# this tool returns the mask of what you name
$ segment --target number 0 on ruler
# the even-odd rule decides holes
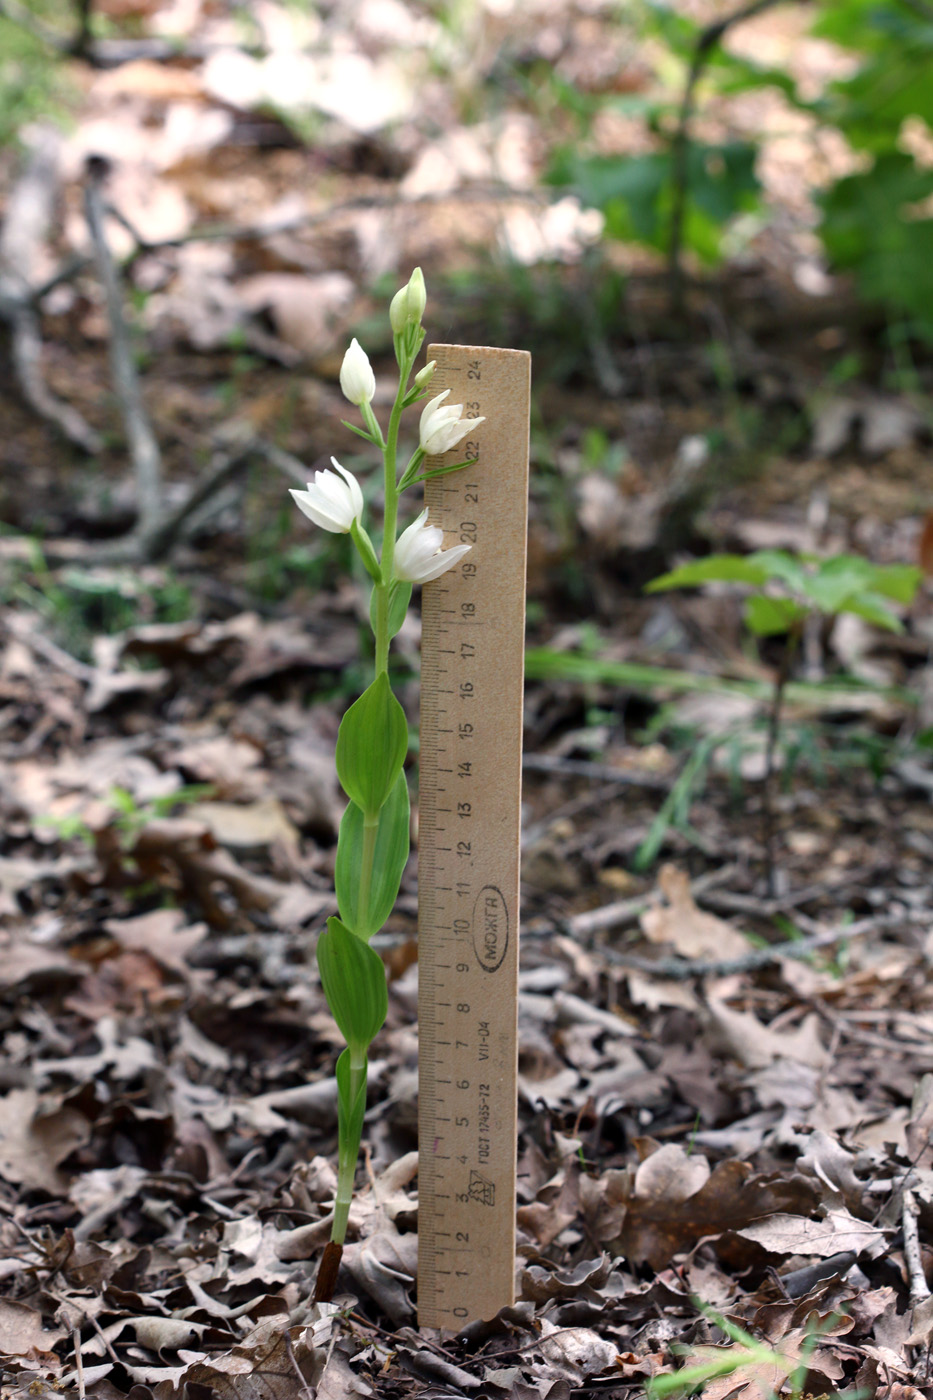
[[[444,528],[446,545],[463,542],[473,546],[457,567],[423,588],[419,857],[419,1229],[418,1308],[421,1325],[457,1328],[513,1303],[517,1118],[517,1000],[521,767],[530,386],[530,356],[523,351],[432,344],[426,357],[437,361],[431,394],[450,388],[449,402],[463,403],[465,417],[485,417],[477,432],[444,457],[427,459],[427,470],[468,458],[470,466],[425,483],[429,522]]]

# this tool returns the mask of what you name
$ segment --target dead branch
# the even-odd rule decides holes
[[[564,923],[564,931],[576,940],[585,939],[596,932],[620,927],[633,922],[651,905],[652,896],[644,895],[617,901],[574,916]],[[728,865],[707,873],[691,883],[691,896],[696,897],[718,884],[722,883],[735,874],[737,866]],[[653,969],[658,965],[647,960],[641,960]],[[683,965],[682,960],[678,960],[678,965]]]
[[[902,924],[905,916],[901,913],[870,917],[853,923],[823,930],[804,939],[779,943],[766,948],[754,949],[739,957],[715,961],[684,959],[677,956],[653,960],[609,948],[603,950],[612,963],[652,976],[674,980],[685,980],[708,977],[718,977],[757,970],[781,959],[804,960],[815,950]]]
[[[111,368],[115,390],[123,418],[129,452],[136,480],[137,506],[138,513],[135,531],[143,556],[147,554],[149,539],[160,523],[162,494],[162,470],[161,453],[146,410],[136,369],[124,312],[121,286],[105,233],[102,187],[109,166],[102,158],[93,157],[88,161],[84,197],[85,214],[94,250],[98,272],[104,288],[110,335],[109,340]]]
[[[665,792],[669,790],[670,781],[656,774],[631,772],[616,769],[608,765],[582,760],[573,760],[545,754],[524,754],[522,762],[523,770],[556,775],[560,777],[581,777],[602,782]]]
[[[52,131],[42,131],[34,144],[29,160],[11,192],[0,237],[0,317],[10,326],[12,362],[15,380],[24,400],[41,419],[51,423],[70,441],[91,455],[101,450],[101,438],[76,409],[56,398],[46,385],[42,371],[42,343],[38,311],[39,294],[35,284],[40,272],[40,252],[50,223],[59,177],[59,139]]]
[[[147,537],[146,556],[150,562],[165,557],[178,536],[201,508],[237,475],[256,452],[256,440],[251,426],[241,421],[231,425],[223,435],[207,468],[180,506],[160,520]]]
[[[904,1189],[902,1201],[902,1222],[904,1258],[908,1273],[910,1306],[914,1309],[931,1297],[924,1270],[918,1227],[919,1208],[912,1190]]]

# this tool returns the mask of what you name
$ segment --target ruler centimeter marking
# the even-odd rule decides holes
[[[475,433],[444,457],[427,459],[428,469],[468,458],[470,466],[424,484],[430,522],[445,530],[445,544],[468,543],[473,547],[455,568],[423,588],[419,816],[419,1220],[418,1309],[420,1325],[458,1328],[514,1302],[517,1115],[517,1003],[521,773],[530,392],[530,355],[524,351],[432,344],[426,355],[437,362],[430,393],[449,388],[451,401],[463,403],[466,417],[486,417]]]

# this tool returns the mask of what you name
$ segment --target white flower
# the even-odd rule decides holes
[[[443,532],[439,527],[427,525],[428,510],[424,510],[403,532],[397,541],[395,551],[395,575],[400,579],[418,584],[436,579],[459,561],[472,546],[458,545],[446,550],[442,550]]]
[[[420,446],[427,455],[440,455],[454,447],[486,418],[482,417],[462,419],[463,404],[443,405],[450,392],[449,388],[428,402],[422,413],[420,421]]]
[[[315,472],[315,480],[303,491],[294,489],[290,491],[299,509],[319,527],[333,533],[348,533],[354,521],[360,521],[364,505],[362,491],[355,477],[331,457],[331,463],[345,480],[328,470]]]
[[[340,372],[340,384],[342,392],[349,402],[357,406],[370,403],[375,393],[375,377],[368,356],[355,337],[345,353]]]
[[[407,326],[420,324],[426,305],[426,290],[422,272],[419,266],[414,270],[408,283],[396,293],[391,302],[389,315],[392,329],[395,334],[403,333]]]

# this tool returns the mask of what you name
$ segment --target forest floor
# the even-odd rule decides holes
[[[109,239],[128,291],[134,354],[163,463],[165,510],[214,469],[217,487],[153,560],[133,559],[139,497],[107,358],[112,329],[93,263],[76,269],[42,301],[42,368],[52,410],[30,408],[14,369],[15,325],[0,345],[7,393],[0,404],[0,1028],[0,1339],[5,1395],[122,1397],[473,1396],[542,1400],[631,1395],[706,1363],[705,1396],[933,1395],[933,823],[931,595],[922,588],[897,634],[850,619],[808,633],[785,715],[769,869],[762,784],[766,702],[781,652],[750,646],[735,590],[646,596],[649,579],[694,553],[776,547],[916,563],[933,497],[929,460],[930,364],[893,364],[878,325],[836,284],[812,293],[815,252],[793,179],[794,130],[767,145],[776,212],[734,265],[692,291],[684,320],[671,318],[663,270],[633,252],[604,253],[583,210],[550,212],[537,184],[545,117],[513,74],[543,62],[591,93],[647,80],[631,38],[596,6],[488,7],[450,55],[420,8],[369,4],[316,21],[328,106],[303,135],[242,93],[291,82],[300,11],[257,5],[267,58],[234,44],[222,6],[189,5],[181,61],[138,54],[103,70],[68,62],[74,122],[39,179],[55,215],[11,252],[24,160],[5,154],[3,254],[38,286],[71,254],[90,255],[82,210],[88,154],[108,157]],[[534,377],[523,835],[516,1303],[457,1334],[417,1326],[417,853],[384,936],[390,1015],[374,1046],[364,1158],[335,1305],[310,1302],[335,1188],[337,1029],[321,993],[312,951],[329,913],[341,799],[332,763],[338,721],[366,678],[365,597],[342,540],[313,538],[285,490],[330,457],[362,467],[336,380],[347,337],[358,333],[377,366],[377,412],[392,398],[385,301],[417,262],[426,270],[429,339],[532,349]],[[418,618],[399,637],[399,690],[416,727]],[[758,34],[825,66],[780,10]],[[140,43],[170,12],[155,3],[134,7]],[[499,103],[479,121],[469,104],[478,89]],[[730,119],[764,130],[770,113],[738,111]],[[637,678],[644,665],[669,668],[671,685]]]

